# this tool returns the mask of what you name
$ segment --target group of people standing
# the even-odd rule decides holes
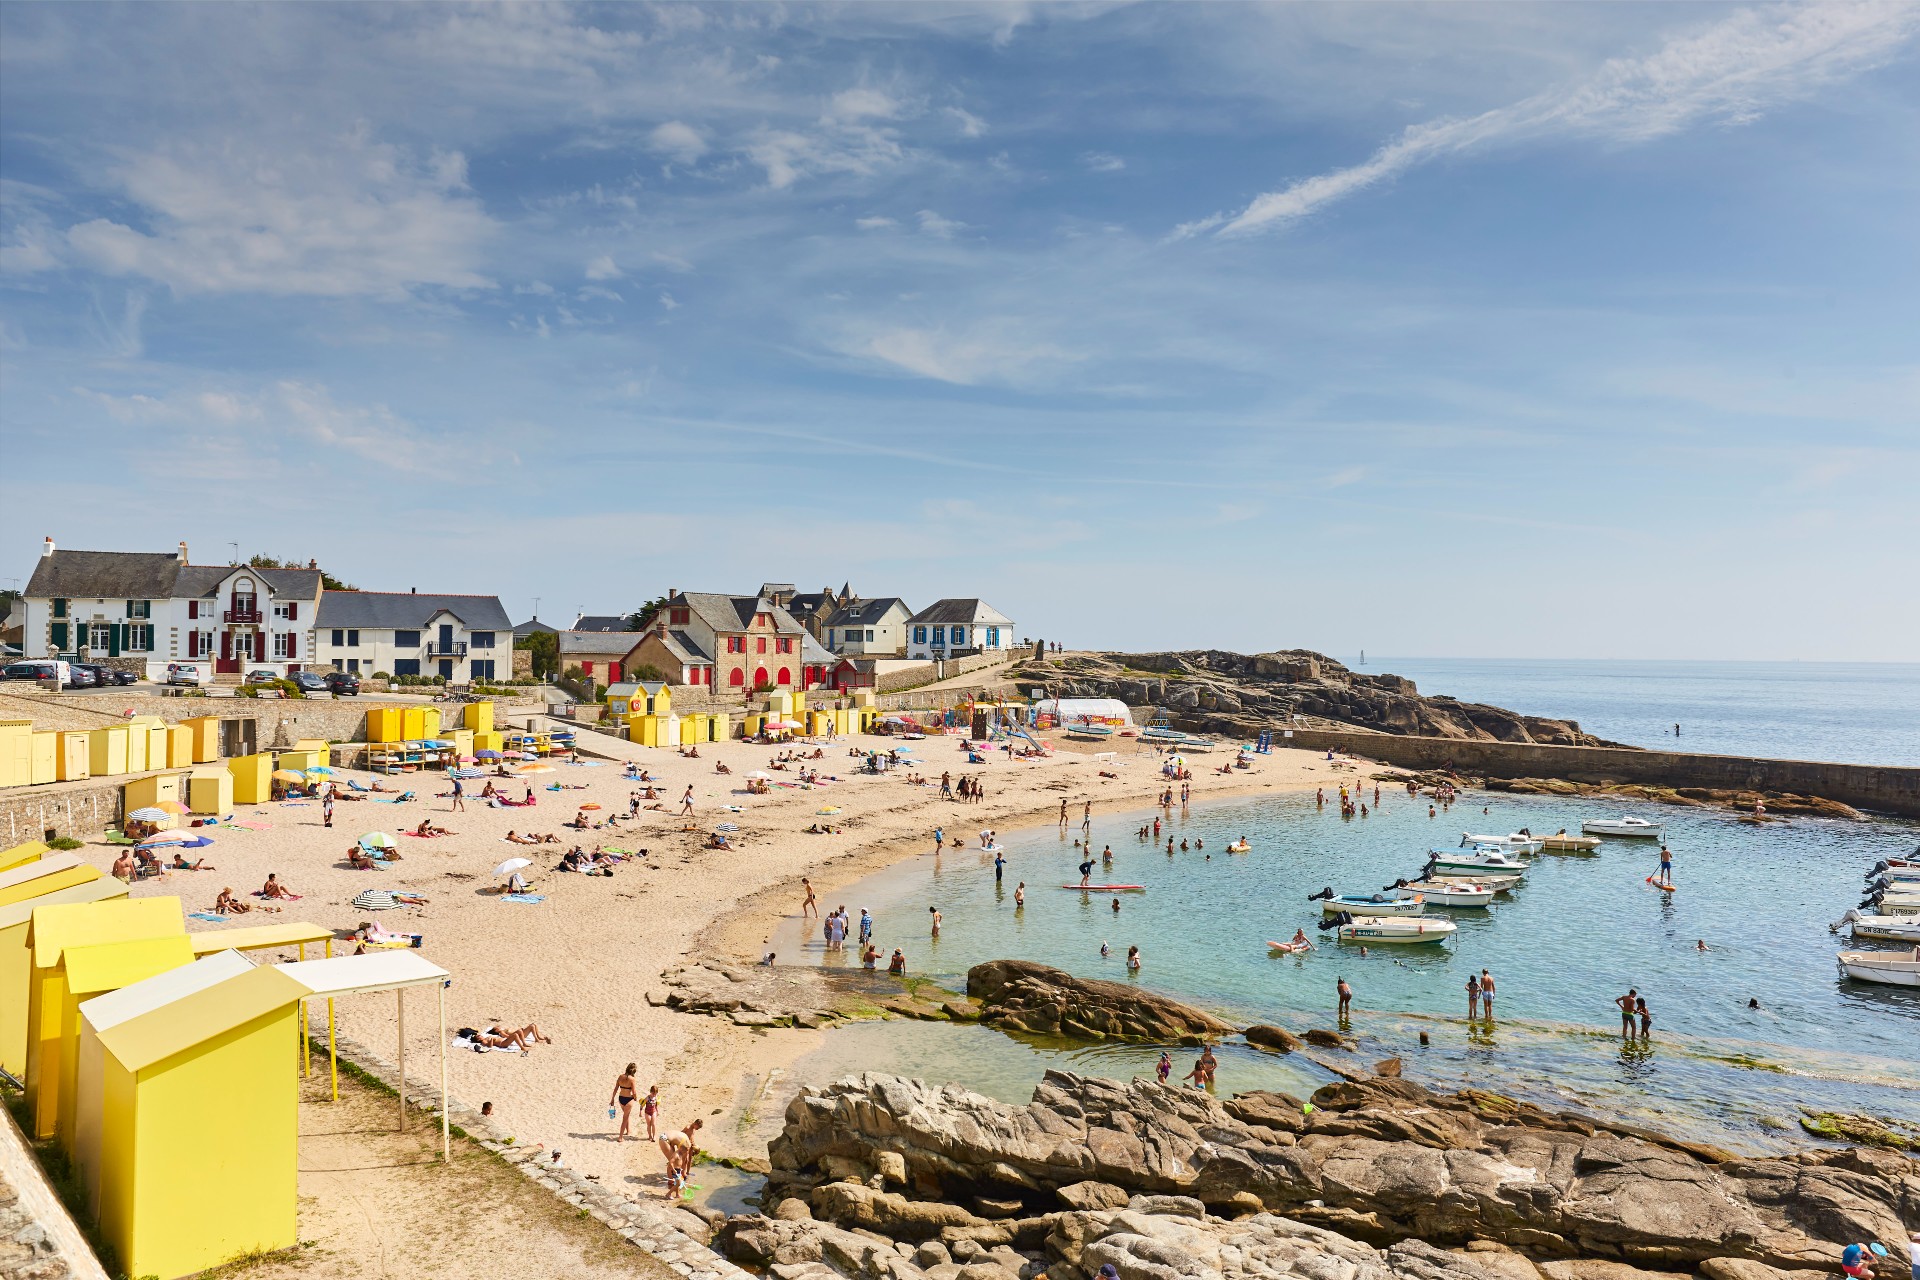
[[[696,1117],[683,1129],[661,1137],[658,1131],[660,1104],[660,1085],[652,1085],[642,1099],[638,1094],[637,1063],[629,1062],[616,1079],[608,1105],[609,1121],[618,1115],[619,1127],[615,1140],[622,1143],[631,1137],[632,1109],[637,1100],[640,1104],[647,1140],[657,1144],[666,1162],[665,1194],[669,1200],[681,1196],[699,1152],[694,1135],[702,1128],[702,1121]]]

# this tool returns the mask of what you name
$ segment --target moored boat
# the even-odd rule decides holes
[[[1836,960],[1843,975],[1848,978],[1877,984],[1920,987],[1920,957],[1920,949],[1912,954],[1869,952],[1842,952],[1837,955]]]
[[[1497,848],[1516,853],[1534,853],[1541,849],[1543,841],[1524,831],[1505,835],[1482,835],[1463,833],[1461,848],[1482,847]]]
[[[1488,906],[1499,890],[1488,884],[1464,881],[1444,880],[1422,880],[1415,882],[1402,882],[1399,887],[1421,896],[1431,906],[1476,908]]]
[[[1334,928],[1339,941],[1369,944],[1430,944],[1443,942],[1458,930],[1453,922],[1439,918],[1360,916],[1343,913],[1322,922],[1321,928]]]
[[[1541,838],[1541,847],[1543,851],[1568,853],[1573,852],[1592,852],[1598,849],[1601,843],[1600,838],[1593,836],[1578,836],[1569,834],[1564,831]]]
[[[1424,876],[1431,878],[1436,872],[1466,872],[1472,874],[1488,873],[1518,877],[1524,875],[1528,865],[1524,859],[1517,858],[1502,850],[1482,847],[1478,847],[1464,852],[1435,850],[1431,851]]]
[[[1400,917],[1424,914],[1425,904],[1420,895],[1397,889],[1369,895],[1357,894],[1333,895],[1329,889],[1309,897],[1322,899],[1323,914],[1334,915],[1345,912],[1358,916]]]
[[[1857,939],[1867,939],[1908,943],[1920,945],[1920,915],[1860,915],[1856,914],[1851,923],[1853,936]]]
[[[1655,839],[1660,839],[1665,825],[1632,815],[1627,815],[1616,819],[1594,820],[1582,822],[1582,832],[1594,835]]]

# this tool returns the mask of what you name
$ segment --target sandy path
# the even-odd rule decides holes
[[[534,1022],[555,1042],[526,1054],[453,1054],[452,1092],[473,1106],[489,1100],[517,1138],[563,1149],[569,1164],[639,1193],[655,1186],[661,1158],[650,1143],[614,1143],[606,1114],[614,1076],[627,1061],[637,1062],[641,1085],[663,1084],[662,1130],[704,1118],[706,1148],[725,1154],[762,1154],[716,1119],[735,1108],[736,1093],[817,1043],[818,1032],[756,1032],[647,1005],[660,973],[699,944],[754,959],[780,917],[798,913],[797,878],[809,874],[822,893],[924,848],[936,822],[953,832],[1052,820],[1065,796],[1077,821],[1083,801],[1095,802],[1095,838],[1118,839],[1101,815],[1142,806],[1163,786],[1152,754],[1133,755],[1130,742],[1108,763],[1063,742],[1052,759],[964,767],[989,791],[986,803],[962,807],[908,781],[906,769],[878,777],[854,775],[849,746],[886,746],[883,739],[861,737],[826,745],[816,768],[844,779],[809,791],[781,788],[763,798],[734,791],[745,771],[767,766],[776,749],[739,743],[706,745],[697,761],[588,732],[589,749],[631,756],[653,774],[660,803],[672,806],[693,785],[697,831],[682,832],[682,819],[655,812],[615,831],[579,833],[561,826],[583,801],[624,813],[632,790],[617,765],[573,766],[500,785],[516,798],[533,783],[536,808],[452,807],[438,775],[411,776],[423,802],[397,806],[362,801],[337,805],[334,831],[322,829],[320,805],[258,805],[237,815],[271,829],[217,831],[207,860],[219,869],[137,885],[135,895],[179,894],[190,911],[209,908],[220,886],[256,890],[271,870],[305,897],[270,919],[302,919],[348,931],[366,916],[348,902],[367,886],[414,889],[432,899],[423,909],[382,913],[386,926],[425,934],[424,954],[456,975],[448,996],[450,1026]],[[1356,775],[1302,751],[1276,751],[1250,775],[1201,772],[1192,782],[1195,798],[1325,784]],[[651,851],[604,879],[547,872],[565,847],[577,842]],[[371,996],[339,1005],[344,1028],[372,1046],[393,1044],[394,1001]],[[373,829],[394,833],[403,858],[394,871],[347,870],[343,852],[357,836]],[[407,1021],[409,1068],[419,1078],[433,1071],[436,1032],[427,995],[413,996]],[[532,855],[537,906],[508,903],[493,894],[490,872],[501,860]],[[954,738],[910,743],[937,784],[940,770],[966,766]],[[743,827],[737,851],[701,848],[708,831],[721,820]],[[508,829],[559,834],[568,844],[526,850],[503,841]],[[458,835],[422,841],[398,834],[428,816]],[[840,835],[801,834],[809,823],[831,820],[845,828]],[[1192,758],[1203,771],[1231,758],[1217,752]],[[93,845],[86,854],[106,868],[113,851]],[[843,810],[831,819],[815,817],[829,803]],[[714,773],[716,759],[733,767],[731,778]],[[228,926],[189,920],[195,932]],[[555,782],[581,790],[538,790]]]

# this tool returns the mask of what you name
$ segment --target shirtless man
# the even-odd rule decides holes
[[[1630,989],[1626,995],[1615,999],[1615,1003],[1621,1012],[1621,1030],[1624,1038],[1633,1040],[1635,1033],[1635,1025],[1634,1018],[1638,997],[1637,989]]]
[[[816,918],[820,915],[815,892],[808,878],[802,877],[803,896],[802,913],[803,919],[810,914]]]
[[[698,1149],[693,1136],[702,1126],[702,1121],[696,1118],[684,1129],[677,1133],[670,1133],[659,1139],[658,1144],[666,1161],[670,1181],[684,1180],[690,1174],[693,1163],[698,1154]]]
[[[271,900],[278,899],[295,900],[300,897],[282,883],[278,881],[275,873],[269,873],[259,896]]]

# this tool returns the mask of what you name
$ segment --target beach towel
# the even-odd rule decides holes
[[[545,901],[545,895],[527,894],[509,894],[504,897],[503,901],[525,904],[537,904]]]
[[[205,912],[190,912],[188,918],[211,922],[225,922],[226,917],[217,914]]]
[[[369,788],[360,784],[356,781],[349,779],[347,784],[350,789],[357,792],[368,792]]]
[[[519,1053],[523,1051],[511,1045],[496,1048],[477,1044],[472,1038],[457,1036],[452,1038],[450,1045],[452,1049],[479,1052],[492,1052]]]

